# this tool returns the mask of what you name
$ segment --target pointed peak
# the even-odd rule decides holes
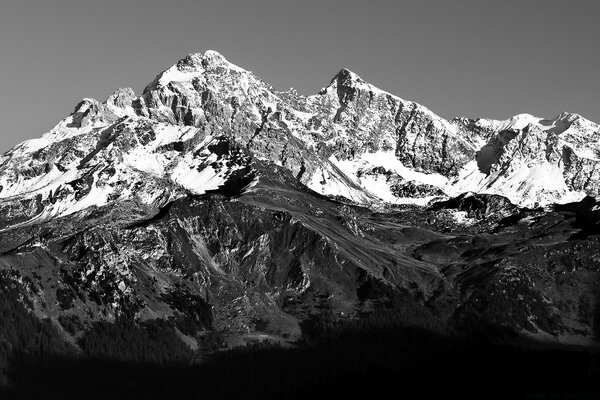
[[[563,112],[556,117],[555,120],[566,124],[572,124],[594,131],[598,131],[600,128],[600,124],[590,120],[579,114],[575,113],[567,112]]]
[[[164,86],[171,82],[186,82],[190,81],[194,78],[200,76],[206,72],[214,72],[221,73],[225,71],[243,73],[248,71],[231,63],[222,55],[218,52],[213,50],[207,50],[204,54],[200,53],[191,53],[181,59],[174,65],[164,71],[155,78],[156,79],[144,89],[144,93],[157,88],[157,87]]]
[[[342,68],[339,72],[334,75],[331,82],[333,83],[335,82],[347,84],[353,82],[366,83],[359,75],[353,72],[347,68]]]
[[[187,72],[200,71],[204,68],[202,67],[203,55],[200,53],[190,53],[180,60],[174,65],[166,71],[175,69],[181,72]]]
[[[186,56],[177,62],[172,68],[175,67],[182,72],[202,72],[205,70],[210,70],[219,67],[224,67],[230,69],[241,69],[228,61],[222,54],[214,50],[208,50],[203,53],[191,53]]]
[[[331,89],[335,90],[339,90],[341,88],[348,88],[354,90],[359,89],[363,89],[373,87],[365,81],[358,75],[347,68],[343,68],[334,75],[327,87],[323,87],[318,93],[320,96],[326,93]]]
[[[218,64],[225,63],[229,63],[224,56],[220,53],[214,50],[206,50],[203,56],[203,59],[208,63],[213,63]]]
[[[202,57],[202,64],[205,69],[210,71],[219,67],[239,72],[249,72],[228,61],[223,55],[218,52],[214,50],[207,50]]]

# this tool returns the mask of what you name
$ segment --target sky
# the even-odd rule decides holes
[[[376,86],[407,100],[417,101],[443,117],[484,117],[504,119],[519,113],[530,113],[540,117],[553,117],[564,111],[575,112],[600,123],[600,25],[600,1],[510,0],[417,0],[413,1],[295,0],[212,1],[192,0],[2,0],[0,7],[0,153],[24,140],[39,137],[72,112],[78,101],[87,97],[103,100],[120,87],[132,87],[138,95],[156,75],[191,52],[219,51],[231,62],[251,71],[280,91],[293,88],[306,95],[317,93],[342,68],[348,68]]]

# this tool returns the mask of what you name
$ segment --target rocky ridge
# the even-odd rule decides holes
[[[74,112],[41,138],[22,143],[3,156],[0,162],[0,197],[6,212],[19,215],[13,223],[42,220],[132,197],[149,206],[157,207],[188,192],[199,194],[214,188],[227,179],[225,170],[205,169],[212,161],[206,147],[216,136],[234,142],[255,158],[269,161],[288,169],[304,184],[321,194],[342,196],[354,203],[365,205],[409,203],[425,204],[436,196],[455,196],[467,191],[503,195],[522,207],[572,201],[598,193],[597,156],[600,127],[578,115],[565,113],[550,121],[523,114],[506,121],[458,119],[446,121],[419,104],[401,99],[369,84],[349,70],[343,69],[316,95],[305,97],[294,91],[278,92],[251,73],[230,63],[214,50],[202,54],[191,54],[163,72],[137,97],[131,89],[119,89],[103,103],[88,98],[79,103]]]

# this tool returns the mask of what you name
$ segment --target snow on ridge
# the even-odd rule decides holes
[[[366,153],[361,156],[360,161],[365,163],[370,166],[375,167],[381,166],[385,168],[386,170],[395,172],[406,180],[436,186],[443,186],[447,183],[448,178],[442,175],[435,173],[428,174],[416,171],[403,165],[401,161],[397,159],[393,151],[386,151],[380,150],[372,153]]]
[[[523,207],[533,207],[537,204],[544,205],[555,203],[563,203],[580,201],[586,194],[582,191],[574,191],[568,188],[565,181],[562,168],[546,161],[533,165],[529,165],[521,160],[516,162],[512,165],[510,174],[501,174],[497,172],[487,175],[479,171],[476,161],[471,161],[460,171],[458,177],[451,181],[443,188],[444,192],[451,196],[457,196],[466,192],[501,195],[508,198],[511,202]]]
[[[527,126],[531,124],[538,124],[541,119],[527,113],[523,113],[514,116],[505,122],[504,124],[500,129],[502,130],[512,128],[512,129],[521,130]]]
[[[475,160],[471,161],[460,170],[458,177],[451,179],[439,174],[428,174],[416,171],[403,165],[396,157],[393,151],[379,151],[370,153],[366,153],[353,160],[338,160],[334,155],[329,160],[335,165],[346,175],[369,192],[383,201],[394,204],[410,204],[425,205],[436,196],[427,196],[410,199],[396,197],[391,191],[390,186],[383,175],[361,173],[382,166],[386,171],[398,174],[403,180],[436,187],[440,189],[449,196],[457,196],[467,192],[502,195],[508,198],[512,202],[521,206],[532,207],[537,203],[541,205],[579,201],[586,195],[583,191],[574,191],[568,188],[565,182],[562,168],[546,161],[532,166],[518,160],[513,166],[510,173],[506,175],[495,173],[488,175],[480,172]],[[348,197],[337,188],[333,189],[339,193]]]
[[[376,198],[370,198],[359,186],[353,187],[352,182],[345,182],[343,178],[352,178],[342,170],[342,176],[338,172],[339,167],[330,157],[329,163],[323,166],[313,174],[307,185],[311,189],[318,193],[328,196],[342,196],[358,203],[369,203]]]
[[[187,82],[198,76],[202,75],[205,70],[200,68],[196,70],[180,70],[176,64],[165,71],[161,74],[158,80],[158,86],[165,86],[171,82]]]
[[[378,167],[382,167],[387,171],[392,172],[397,174],[406,181],[413,181],[420,184],[430,185],[438,187],[443,187],[449,179],[439,174],[428,174],[416,171],[410,168],[405,167],[396,157],[393,151],[387,151],[379,150],[375,152],[367,152],[352,160],[349,159],[341,160],[332,155],[329,160],[334,165],[340,170],[357,185],[367,190],[367,192],[386,202],[396,204],[410,204],[425,205],[435,196],[427,196],[419,198],[403,198],[395,196],[391,191],[391,188],[383,176],[364,174],[364,172],[373,170]]]
[[[234,71],[238,73],[250,73],[250,71],[244,69],[230,62],[222,55],[216,51],[212,50],[207,50],[204,54],[198,53],[191,53],[176,63],[159,74],[152,83],[149,84],[144,90],[145,93],[156,88],[165,86],[172,82],[186,83],[191,81],[195,78],[200,76],[217,68],[223,68],[230,71]]]
[[[218,52],[214,50],[206,50],[202,58],[210,65],[215,65],[229,69],[238,72],[251,72],[244,69],[228,61],[223,55]]]
[[[425,185],[432,185],[452,195],[467,191],[505,195],[517,204],[532,204],[538,201],[550,201],[576,198],[581,193],[571,191],[566,187],[562,167],[549,164],[527,165],[527,161],[511,164],[511,171],[503,176],[486,176],[479,171],[474,160],[459,171],[459,179],[450,179],[440,174],[426,174],[405,166],[396,156],[394,151],[365,152],[353,160],[332,158],[326,160],[322,170],[312,175],[309,186],[320,193],[344,196],[358,202],[368,202],[372,194],[387,202],[401,202],[406,200],[395,197],[385,177],[374,174],[359,175],[360,171],[380,167],[397,174],[405,180]],[[158,75],[145,91],[167,85],[171,82],[189,83],[195,78],[214,71],[235,71],[206,81],[208,88],[216,93],[241,96],[243,101],[259,99],[248,112],[258,123],[262,118],[261,107],[281,112],[280,121],[289,127],[291,134],[305,143],[310,148],[318,144],[318,128],[308,133],[306,128],[313,117],[321,117],[320,112],[328,107],[337,107],[336,84],[350,85],[358,90],[392,98],[408,107],[412,107],[437,129],[476,148],[485,145],[483,136],[475,134],[467,139],[457,125],[437,115],[423,105],[402,99],[367,82],[355,73],[347,69],[342,70],[348,77],[339,81],[334,78],[324,93],[306,98],[307,104],[300,111],[273,92],[251,73],[229,62],[218,52],[208,49],[204,54],[192,53]],[[175,141],[185,141],[195,134],[194,128],[158,123],[156,139],[143,148],[135,148],[121,155],[126,167],[161,178],[166,178],[195,193],[217,188],[226,181],[226,173],[210,167],[197,171],[191,161],[176,153],[152,154],[157,148]],[[564,113],[550,120],[523,113],[502,121],[486,119],[476,120],[476,124],[497,132],[506,129],[522,130],[532,125],[534,133],[538,131],[561,135],[557,144],[570,147],[578,157],[600,162],[600,127],[576,114]],[[20,158],[59,141],[102,129],[111,122],[104,120],[104,114],[140,119],[126,99],[136,99],[135,92],[120,88],[103,103],[85,98],[76,111],[84,113],[86,109],[103,106],[88,126],[75,127],[73,115],[69,116],[41,138],[28,141],[14,147]],[[18,180],[0,191],[0,198],[8,198],[12,195],[53,190],[65,179],[53,168],[50,173],[29,179]],[[330,130],[337,135],[334,139],[351,140],[352,130]],[[378,121],[378,114],[372,114],[376,116],[361,128],[373,129]],[[326,95],[322,105],[311,104],[311,100]],[[597,132],[597,141],[588,131]],[[410,202],[425,202],[423,197]],[[343,177],[336,169],[343,171]],[[356,130],[357,137],[362,131]]]

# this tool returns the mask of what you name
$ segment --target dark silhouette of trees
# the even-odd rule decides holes
[[[104,321],[95,323],[91,329],[85,333],[79,343],[85,355],[94,359],[104,359],[135,362],[149,362],[163,365],[177,363],[188,364],[195,354],[180,338],[171,324],[164,320],[149,320],[142,323],[136,323],[131,320],[121,319],[113,323]]]
[[[56,328],[49,319],[40,319],[27,309],[24,304],[27,300],[19,283],[11,279],[8,272],[0,272],[0,384],[6,379],[6,370],[10,361],[24,355],[42,357],[54,354],[74,354],[74,349],[65,342]]]

